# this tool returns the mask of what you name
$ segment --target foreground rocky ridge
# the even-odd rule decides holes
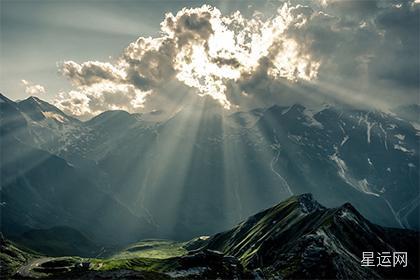
[[[304,279],[313,278],[344,279],[358,279],[401,278],[416,279],[420,277],[418,269],[420,232],[408,230],[384,228],[371,223],[367,220],[349,203],[337,208],[327,208],[318,203],[310,194],[296,195],[275,206],[250,217],[231,230],[208,237],[200,237],[187,242],[176,242],[164,240],[148,240],[142,241],[106,258],[92,258],[66,257],[54,258],[37,256],[32,253],[27,253],[2,238],[1,251],[2,273],[6,272],[8,278],[90,279],[97,277],[104,279],[170,279],[174,278],[183,279]],[[363,251],[380,252],[404,251],[408,253],[408,262],[406,267],[383,268],[360,266]]]

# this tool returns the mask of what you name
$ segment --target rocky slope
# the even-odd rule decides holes
[[[198,235],[215,233],[229,228],[244,218],[294,194],[310,192],[325,206],[334,207],[349,201],[370,220],[384,226],[419,229],[419,187],[419,131],[412,122],[396,114],[335,106],[327,106],[314,110],[298,105],[287,107],[276,106],[231,114],[223,113],[200,104],[195,108],[185,108],[165,119],[158,119],[142,114],[131,114],[121,111],[105,112],[86,122],[81,122],[65,115],[53,106],[35,98],[14,103],[3,96],[1,105],[1,141],[6,144],[8,139],[17,139],[24,144],[61,158],[97,187],[99,195],[104,193],[128,210],[127,219],[132,215],[145,219],[144,224],[151,224],[159,229],[158,237],[186,240]],[[165,201],[165,207],[161,207],[161,201]]]
[[[261,269],[264,275],[270,278],[276,276],[289,279],[326,278],[335,279],[345,279],[394,278],[413,277],[418,274],[419,248],[420,236],[418,232],[380,227],[369,222],[349,203],[337,208],[326,208],[313,199],[313,195],[305,194],[287,200],[250,218],[231,230],[214,236],[207,240],[202,248],[218,250],[238,258],[247,269]],[[361,258],[364,252],[392,252],[396,250],[408,252],[409,262],[407,267],[385,268],[379,267],[367,268],[361,266]]]
[[[30,110],[26,105],[24,112],[16,103],[6,100],[0,103],[2,116],[0,130],[1,134],[0,149],[1,154],[0,169],[1,186],[0,190],[1,230],[7,237],[14,240],[25,239],[38,229],[48,233],[48,228],[63,226],[71,227],[89,236],[98,243],[116,244],[131,242],[154,233],[153,225],[133,213],[113,196],[106,192],[96,179],[97,173],[86,174],[87,171],[80,166],[75,166],[64,159],[40,148],[35,145],[36,138],[31,137],[33,131],[27,117],[38,118],[45,122],[42,111]],[[48,109],[54,110],[55,107],[41,103],[35,99],[27,100],[29,105],[34,103]],[[80,122],[69,117],[68,122]],[[119,228],[123,231],[117,234],[115,227]],[[81,253],[77,249],[71,253]],[[52,229],[50,233],[56,231]]]
[[[200,237],[187,242],[175,242],[160,240],[146,240],[128,247],[121,251],[106,258],[96,258],[85,259],[77,257],[67,257],[55,258],[45,257],[33,259],[23,265],[9,269],[14,271],[13,278],[25,277],[30,278],[40,277],[78,279],[88,279],[94,277],[109,279],[129,278],[148,279],[308,279],[364,279],[399,278],[417,279],[420,275],[418,268],[420,235],[416,231],[398,229],[384,228],[371,223],[367,220],[349,203],[337,208],[326,208],[313,199],[312,195],[306,194],[298,196],[294,196],[279,204],[250,217],[232,229],[209,237]],[[397,266],[388,268],[378,267],[364,267],[360,265],[363,251],[380,252],[389,252],[400,251],[409,253],[407,267]]]

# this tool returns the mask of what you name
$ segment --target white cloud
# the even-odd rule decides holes
[[[227,92],[229,83],[238,81],[242,77],[261,70],[259,66],[263,58],[268,58],[270,62],[266,69],[267,75],[273,79],[287,79],[293,81],[300,79],[314,79],[320,62],[314,61],[309,53],[305,53],[298,43],[286,35],[286,31],[290,24],[295,24],[291,8],[286,4],[280,8],[274,17],[264,20],[258,16],[247,20],[238,12],[225,16],[216,8],[205,5],[199,8],[190,9],[184,8],[175,15],[168,13],[161,24],[161,36],[156,38],[140,38],[129,45],[114,63],[90,61],[79,64],[69,60],[62,64],[61,71],[77,88],[78,94],[73,94],[79,100],[82,93],[90,100],[106,93],[101,91],[103,83],[124,84],[128,88],[147,92],[146,101],[162,93],[159,88],[170,81],[177,81],[191,88],[200,96],[209,96],[216,100],[224,107],[228,109],[233,105]],[[90,110],[92,114],[98,110],[94,108],[95,102],[87,102],[85,110],[74,110],[73,115],[84,114]],[[71,111],[69,93],[66,99],[62,93],[57,99],[57,103]],[[125,106],[133,111],[135,107]]]
[[[402,2],[398,9],[391,5],[386,6],[379,2],[344,1],[330,0],[309,2],[305,5],[282,4],[272,16],[265,16],[257,12],[250,18],[246,18],[239,12],[224,16],[217,8],[206,5],[199,8],[184,8],[175,14],[167,13],[161,23],[160,37],[140,37],[129,45],[115,61],[109,62],[88,61],[81,63],[67,61],[62,64],[61,71],[75,86],[75,90],[58,95],[56,103],[63,109],[75,115],[92,115],[107,109],[117,108],[135,112],[148,108],[148,104],[156,105],[156,100],[178,99],[179,93],[167,89],[169,84],[178,88],[187,87],[186,93],[213,98],[226,109],[235,108],[248,103],[255,97],[282,95],[281,90],[303,82],[333,83],[354,86],[370,92],[385,80],[402,84],[415,83],[419,79],[414,75],[404,74],[400,69],[418,69],[418,60],[412,59],[403,64],[396,60],[406,61],[403,49],[413,56],[413,48],[410,42],[416,40],[412,30],[401,19],[409,17],[415,26],[418,9]],[[394,67],[384,67],[383,62],[393,58]],[[83,105],[83,109],[77,109],[76,102]]]
[[[25,88],[25,93],[28,95],[33,96],[42,95],[46,93],[46,92],[45,88],[41,85],[37,84],[33,84],[32,82],[22,79],[21,81],[23,85]]]
[[[60,92],[55,101],[55,105],[66,113],[78,116],[82,118],[88,118],[92,116],[108,110],[123,110],[131,112],[137,111],[144,106],[144,99],[151,92],[145,92],[138,89],[132,85],[126,84],[119,84],[107,81],[107,82],[96,83],[89,86],[80,86],[75,90],[68,92]]]

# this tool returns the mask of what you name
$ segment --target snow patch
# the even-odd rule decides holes
[[[332,155],[331,154],[330,159],[334,161],[336,164],[338,168],[338,175],[349,184],[352,185],[352,183],[348,180],[346,176],[347,168],[346,164],[345,163],[342,159],[338,157],[337,152],[337,151]]]
[[[365,122],[367,126],[367,141],[370,145],[371,141],[371,130],[375,124],[376,123],[372,123],[368,121],[368,117],[366,114],[365,121]]]
[[[360,188],[364,193],[373,195],[378,197],[380,196],[376,193],[375,193],[370,189],[369,184],[367,180],[368,179],[363,179],[358,181],[358,184]]]
[[[350,137],[346,135],[340,144],[340,146],[342,146],[348,141]]]
[[[357,190],[366,194],[367,194],[379,197],[379,195],[375,193],[370,189],[368,181],[366,179],[358,180],[358,181],[348,174],[348,169],[346,164],[338,155],[338,151],[336,147],[335,146],[336,151],[334,154],[330,156],[330,159],[335,162],[338,169],[338,174],[343,180],[346,183]]]
[[[400,134],[397,134],[393,136],[402,141],[405,139],[405,135]]]
[[[339,216],[340,216],[340,218],[346,219],[355,223],[358,223],[358,221],[353,213],[350,212],[345,210],[342,210]]]
[[[399,150],[405,153],[412,154],[416,153],[412,150],[409,150],[406,148],[398,144],[395,144],[394,147],[395,150]]]

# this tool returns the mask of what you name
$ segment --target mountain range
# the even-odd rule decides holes
[[[2,233],[13,240],[20,240],[25,233],[33,231],[47,231],[59,227],[70,228],[101,245],[111,246],[125,244],[144,238],[153,237],[187,240],[203,234],[211,234],[228,229],[239,221],[292,195],[309,192],[324,205],[332,208],[349,201],[370,220],[379,225],[415,229],[419,229],[419,122],[414,118],[419,107],[411,106],[406,110],[400,107],[391,112],[386,112],[328,105],[314,110],[298,104],[285,107],[278,106],[228,114],[216,110],[204,102],[193,108],[183,108],[165,117],[159,117],[160,112],[145,114],[131,114],[124,111],[107,111],[85,122],[65,114],[54,106],[36,97],[14,102],[1,94],[0,98],[1,180],[1,197]]]
[[[75,257],[51,257],[31,252],[1,237],[1,251],[0,256],[2,275],[12,278],[34,279],[39,278],[62,279],[132,279],[295,279],[418,279],[420,275],[418,271],[420,236],[418,231],[384,228],[371,223],[362,216],[351,204],[347,203],[336,208],[327,208],[317,202],[310,193],[297,196],[293,196],[281,203],[249,217],[233,228],[211,236],[203,236],[184,242],[151,239],[138,242],[104,257],[85,258]],[[391,267],[371,266],[361,266],[363,252],[393,253],[397,250],[408,254],[405,265],[395,265]]]
[[[169,114],[157,111],[143,114],[133,114],[123,111],[107,111],[85,122],[68,115],[54,106],[36,97],[15,102],[0,94],[0,148],[1,274],[10,277],[90,278],[94,277],[164,279],[184,277],[188,279],[239,278],[253,279],[276,278],[357,278],[418,278],[419,226],[419,167],[420,107],[415,105],[401,106],[387,112],[328,105],[315,109],[296,104],[291,106],[275,106],[243,112],[227,113],[204,101],[193,108],[187,106]],[[407,252],[409,257],[407,267],[384,268],[360,266],[362,252],[392,252],[396,250]]]

